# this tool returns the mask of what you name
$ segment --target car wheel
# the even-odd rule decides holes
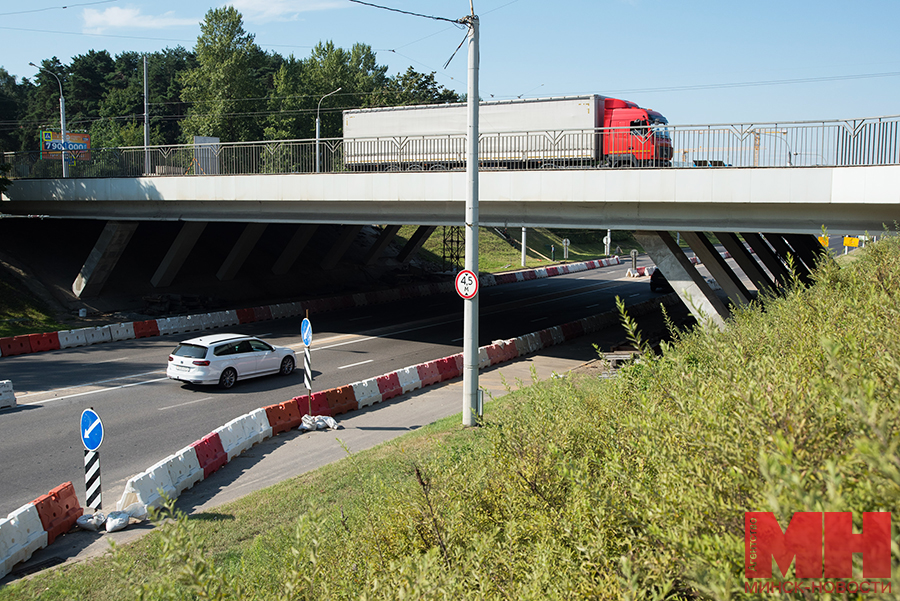
[[[237,372],[232,368],[227,368],[221,374],[219,382],[219,386],[224,389],[229,389],[236,383],[237,379]]]
[[[286,376],[292,373],[295,367],[295,361],[293,357],[288,356],[283,359],[281,363],[280,374]]]

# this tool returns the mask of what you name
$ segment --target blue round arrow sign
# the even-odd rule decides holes
[[[103,426],[98,414],[92,409],[85,409],[82,413],[80,423],[80,434],[85,448],[89,451],[96,451],[103,442],[104,433]]]
[[[312,339],[312,329],[311,324],[308,318],[303,318],[301,325],[301,335],[303,342],[306,346],[310,346]]]

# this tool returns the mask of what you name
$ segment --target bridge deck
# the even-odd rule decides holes
[[[819,233],[824,225],[833,231],[881,231],[900,219],[900,166],[684,169],[488,171],[479,174],[479,223],[488,226],[533,226],[692,231],[739,231]],[[0,205],[3,214],[96,219],[381,224],[462,225],[467,181],[464,171],[437,172],[304,174],[15,180]]]

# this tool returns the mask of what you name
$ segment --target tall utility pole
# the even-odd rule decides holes
[[[401,13],[444,21],[466,26],[468,45],[467,136],[466,142],[467,152],[466,166],[467,180],[467,190],[465,220],[465,268],[478,277],[478,153],[479,131],[478,121],[479,101],[478,81],[479,77],[479,20],[474,11],[473,0],[470,0],[470,15],[460,19],[452,20],[441,17],[429,16],[376,5],[362,0],[349,0],[356,3]],[[479,298],[477,289],[471,298],[464,298],[463,375],[463,399],[462,420],[464,426],[476,426],[475,417],[478,411],[478,384]],[[317,127],[316,145],[318,162],[319,135]]]
[[[467,192],[465,222],[465,268],[478,276],[478,152],[479,130],[478,114],[479,108],[479,21],[472,8],[472,15],[462,20],[468,27],[468,74],[467,107]],[[478,350],[479,328],[479,296],[476,292],[474,297],[464,301],[463,395],[462,421],[464,426],[474,426],[478,405]]]
[[[149,138],[149,101],[148,68],[147,55],[145,54],[143,58],[144,93],[144,149],[145,158],[144,175],[150,175],[150,161]]]

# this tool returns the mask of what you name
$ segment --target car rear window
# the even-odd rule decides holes
[[[195,358],[204,358],[206,355],[207,347],[189,344],[179,344],[172,353],[173,355],[182,357]]]

